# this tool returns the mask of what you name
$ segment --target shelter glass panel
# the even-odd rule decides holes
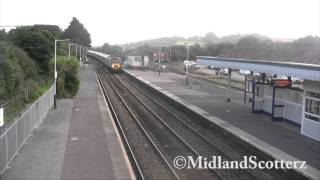
[[[320,98],[319,100],[315,99],[310,99],[306,98],[305,109],[305,113],[306,111],[305,117],[311,120],[317,121],[320,122]]]

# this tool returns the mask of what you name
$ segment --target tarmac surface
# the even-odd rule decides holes
[[[300,160],[305,160],[310,165],[319,170],[320,170],[320,142],[302,135],[300,133],[300,128],[284,122],[272,122],[270,116],[265,114],[252,114],[251,109],[251,103],[243,104],[243,93],[232,91],[231,102],[226,102],[228,92],[227,88],[208,83],[200,80],[191,79],[188,88],[186,85],[185,77],[174,73],[161,73],[160,77],[157,73],[150,71],[128,70],[128,71],[157,86],[171,93],[185,101],[193,105],[198,107],[206,112],[227,122],[261,140]]]
[[[28,140],[26,145],[22,148],[20,153],[13,161],[2,179],[6,180],[13,179],[17,180],[72,179],[133,179],[134,175],[119,136],[115,130],[115,126],[112,120],[106,104],[103,99],[93,68],[87,66],[80,69],[80,88],[76,96],[73,100],[69,99],[58,100],[57,109],[52,109],[43,122],[33,133],[32,137]]]

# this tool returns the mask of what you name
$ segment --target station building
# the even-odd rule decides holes
[[[286,82],[280,79],[275,79],[261,80],[261,77],[249,76],[245,84],[249,84],[250,89],[248,89],[252,97],[252,113],[267,113],[271,115],[271,120],[275,121],[279,120],[288,122],[299,126],[301,130],[301,134],[320,141],[320,65],[312,64],[285,62],[239,59],[202,56],[197,56],[197,63],[200,65],[211,65],[218,68],[241,69],[251,71],[251,75],[254,72],[272,76],[284,76],[288,77]],[[299,88],[292,86],[292,78],[297,78],[301,80],[301,83]],[[230,72],[228,76],[232,76]]]

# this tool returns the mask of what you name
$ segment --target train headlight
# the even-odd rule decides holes
[[[112,68],[120,68],[120,65],[118,64],[112,64]]]

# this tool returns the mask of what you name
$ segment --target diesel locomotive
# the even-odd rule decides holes
[[[110,71],[113,72],[121,72],[121,58],[117,57],[114,57],[107,54],[102,53],[95,51],[90,51],[92,50],[88,51],[88,56],[89,56],[98,60],[105,64]]]

